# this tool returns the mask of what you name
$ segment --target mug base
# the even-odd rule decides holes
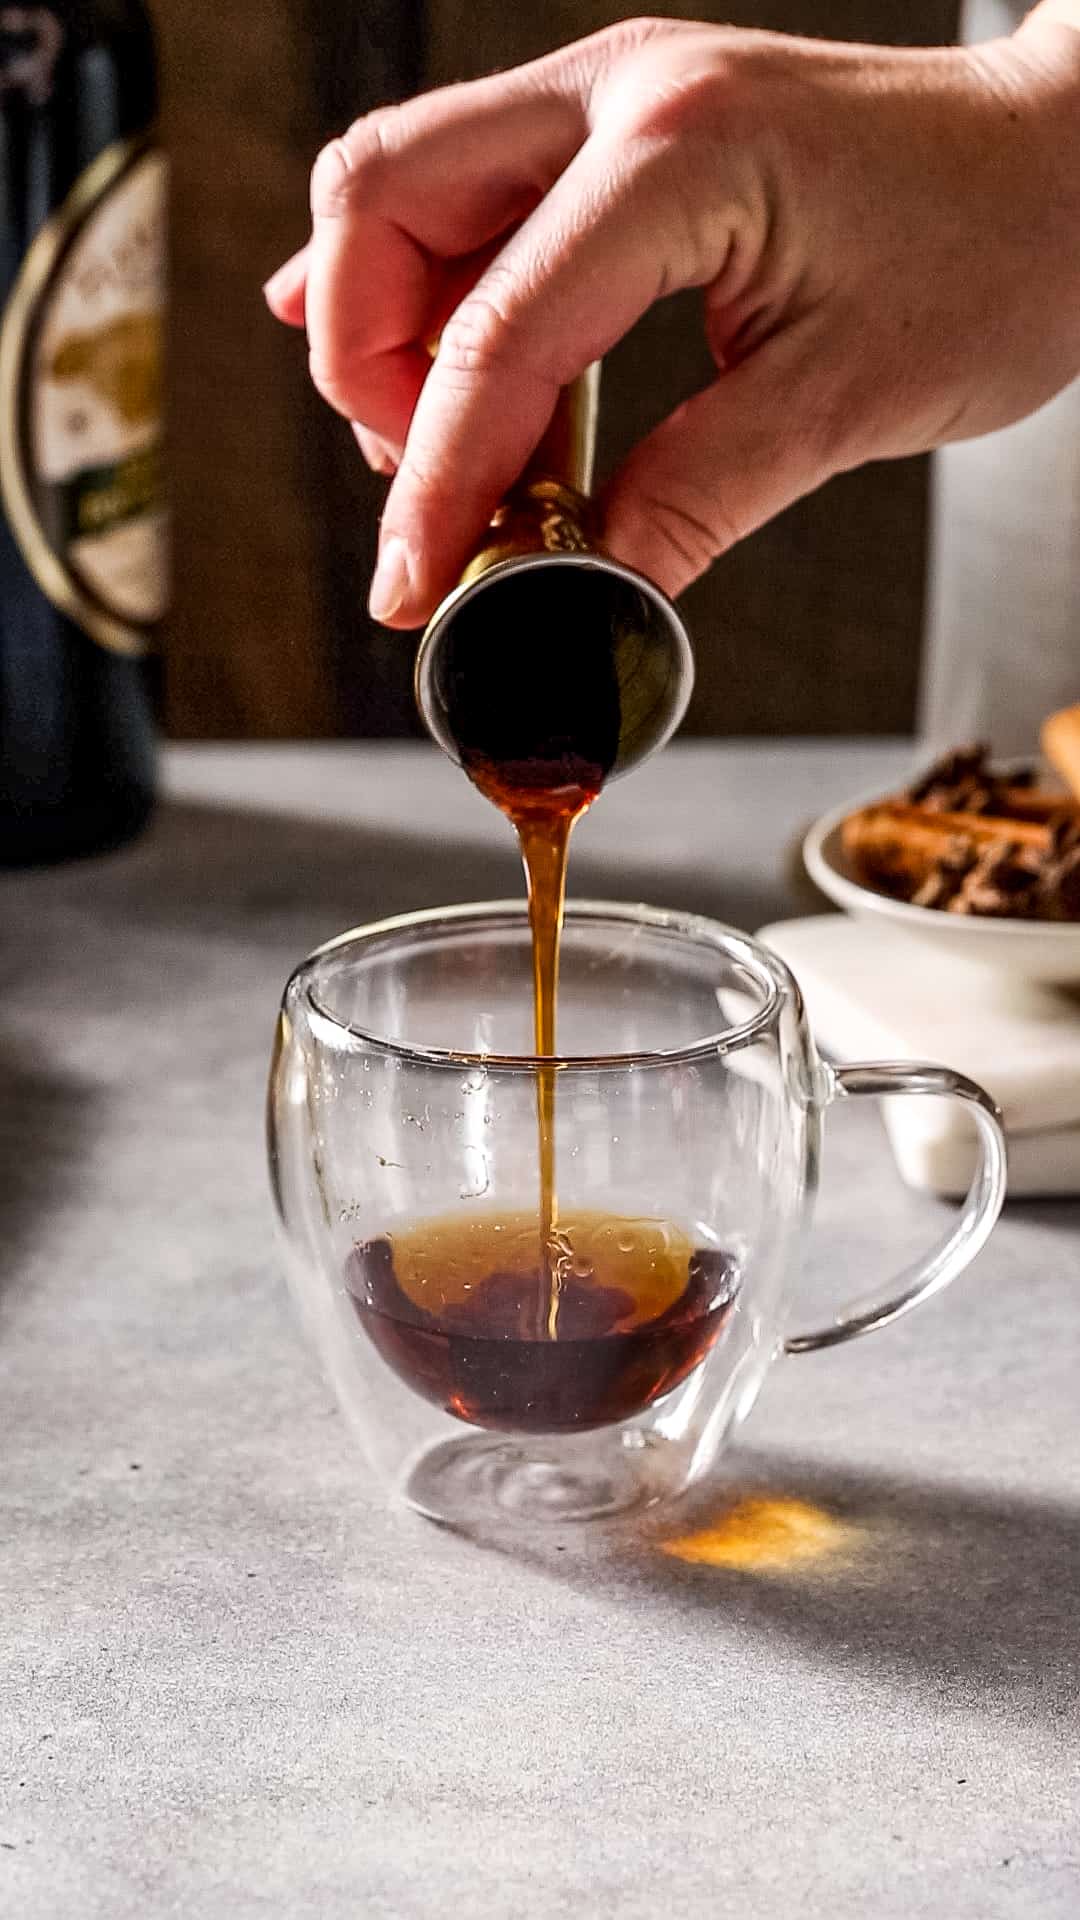
[[[439,1443],[418,1460],[403,1488],[404,1498],[416,1511],[438,1522],[467,1532],[494,1522],[506,1524],[545,1525],[603,1519],[651,1504],[680,1490],[671,1478],[671,1444],[632,1429],[608,1435],[547,1442],[473,1434]]]

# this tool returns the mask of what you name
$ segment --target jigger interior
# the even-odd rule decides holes
[[[652,582],[616,561],[595,552],[541,553],[502,560],[456,588],[437,611],[424,637],[417,660],[416,695],[421,714],[436,741],[455,761],[549,761],[560,757],[589,760],[605,779],[638,763],[670,738],[684,716],[694,681],[693,655],[686,629],[671,602]]]

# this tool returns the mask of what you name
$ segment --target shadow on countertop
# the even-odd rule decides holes
[[[96,1085],[4,1028],[0,1030],[0,1296],[16,1282],[26,1256],[37,1237],[36,1222],[62,1205],[82,1178],[82,1162],[94,1137],[101,1094]]]
[[[526,1561],[555,1578],[629,1597],[653,1590],[677,1611],[713,1613],[719,1634],[783,1639],[812,1658],[815,1669],[857,1670],[900,1692],[921,1692],[990,1715],[1021,1705],[1034,1719],[1065,1727],[1075,1714],[1080,1671],[1077,1600],[1080,1593],[1080,1506],[1074,1508],[917,1480],[899,1480],[800,1462],[791,1456],[734,1452],[727,1476],[669,1512],[663,1532],[648,1523],[614,1525],[588,1542],[580,1529],[554,1527],[524,1541],[475,1542]],[[785,1563],[784,1532],[795,1544]]]

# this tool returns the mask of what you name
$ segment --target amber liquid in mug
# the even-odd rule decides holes
[[[560,1220],[559,1233],[566,1252],[551,1332],[552,1285],[549,1265],[541,1259],[535,1214],[448,1216],[355,1247],[346,1266],[346,1287],[357,1317],[384,1359],[414,1392],[472,1425],[512,1432],[567,1433],[617,1423],[641,1412],[685,1380],[715,1344],[730,1316],[738,1289],[736,1264],[721,1251],[694,1245],[684,1233],[662,1221],[574,1211]]]

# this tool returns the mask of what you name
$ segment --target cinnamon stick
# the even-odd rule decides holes
[[[959,868],[974,863],[981,851],[992,846],[1024,848],[1037,857],[1049,848],[1049,829],[1041,822],[954,812],[934,812],[902,802],[882,802],[850,816],[841,830],[844,852],[861,880],[909,898],[944,861]]]

